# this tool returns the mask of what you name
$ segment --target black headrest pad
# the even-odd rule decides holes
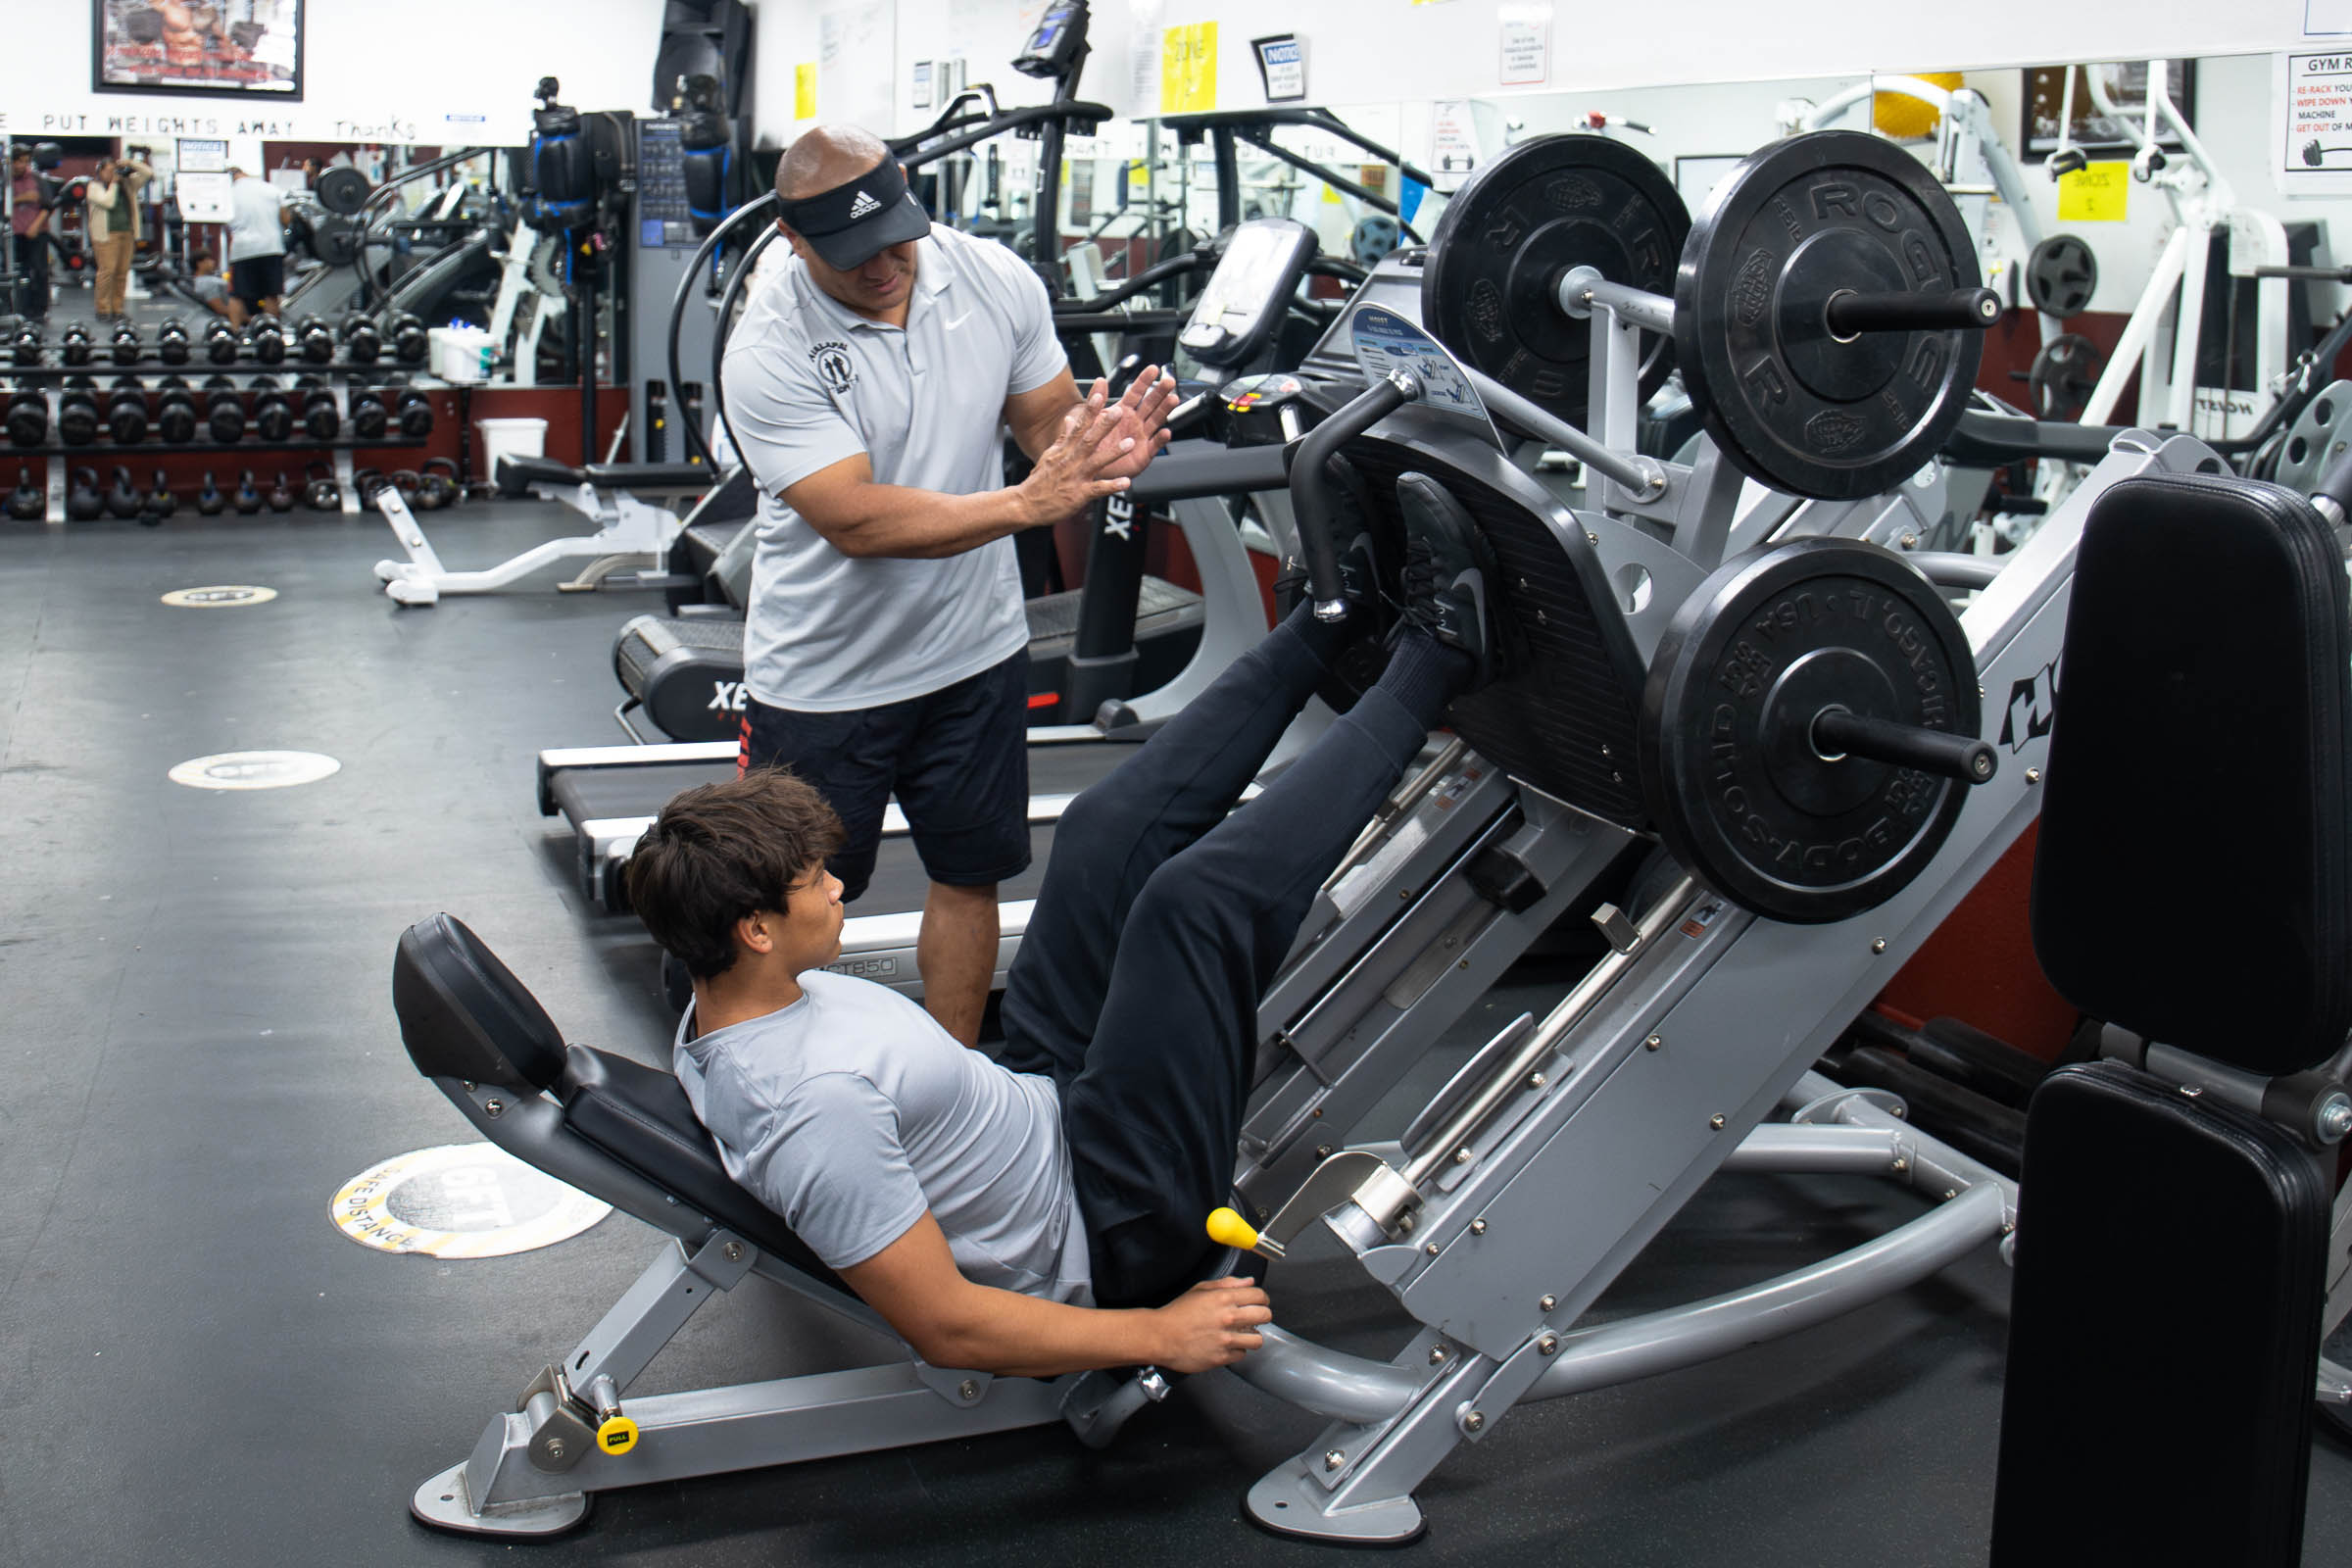
[[[2032,902],[2034,947],[2053,985],[2079,1008],[2147,1037],[2267,1076],[2295,1073],[2333,1054],[2352,1027],[2352,968],[2342,957],[2352,934],[2352,809],[2344,752],[2352,711],[2345,564],[2328,528],[2305,500],[2282,488],[2226,476],[2161,475],[2123,480],[2093,503],[2080,547],[2063,648]]]
[[[407,1050],[421,1074],[502,1086],[532,1094],[558,1083],[565,1062],[562,1034],[526,988],[465,924],[444,912],[413,925],[398,941],[393,975],[393,1000]]]

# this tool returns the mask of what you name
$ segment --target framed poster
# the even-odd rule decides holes
[[[108,93],[164,93],[301,102],[303,95],[303,0],[93,0],[92,91]]]
[[[2089,91],[2090,74],[2096,73],[2105,98],[2138,124],[2144,122],[2148,66],[2146,61],[2115,65],[2030,68],[2026,74],[2021,143],[2028,161],[2045,157],[2057,148],[2069,73],[2073,74],[2072,143],[2095,158],[2103,153],[2129,156],[2137,146],[2124,126],[2100,112]],[[2193,61],[2168,61],[2167,83],[2172,101],[2192,127],[2196,122],[2194,98],[2195,77]],[[2178,148],[2179,138],[2168,129],[2160,129],[2159,145]]]

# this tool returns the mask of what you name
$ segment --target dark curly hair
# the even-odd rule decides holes
[[[755,911],[784,911],[789,890],[838,851],[845,837],[838,816],[811,786],[788,771],[763,767],[731,779],[688,789],[673,797],[639,840],[626,866],[628,900],[655,940],[700,980],[724,972],[735,961],[734,925]]]

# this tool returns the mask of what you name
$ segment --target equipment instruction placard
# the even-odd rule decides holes
[[[2312,193],[2352,189],[2352,50],[2280,56],[2275,82],[2276,105],[2273,179],[2282,192]]]

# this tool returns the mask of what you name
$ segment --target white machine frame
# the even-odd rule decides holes
[[[594,485],[583,481],[569,488],[534,483],[532,492],[563,500],[600,526],[596,533],[550,540],[490,568],[455,571],[446,567],[399,490],[387,483],[376,490],[373,502],[409,557],[406,562],[379,560],[373,570],[389,598],[405,606],[432,606],[444,594],[495,593],[559,563],[583,558],[592,564],[578,575],[556,585],[563,592],[593,591],[617,570],[658,566],[680,531],[682,519],[670,509],[616,490],[607,500]],[[710,486],[702,482],[692,487],[663,487],[653,492],[663,496],[697,494]]]

